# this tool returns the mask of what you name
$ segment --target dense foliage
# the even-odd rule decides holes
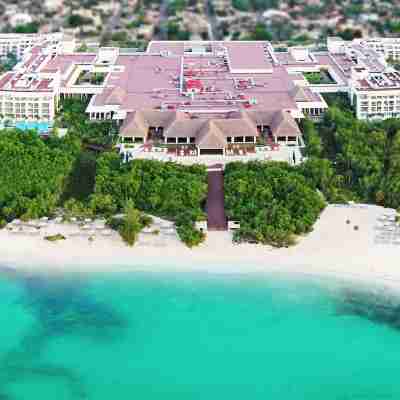
[[[351,200],[376,203],[391,207],[399,208],[400,202],[400,119],[389,119],[377,122],[368,122],[357,120],[351,110],[345,109],[343,105],[339,102],[327,111],[321,123],[315,126],[309,121],[303,123],[304,136],[307,144],[306,152],[309,158],[301,167],[303,173],[313,185],[322,191],[328,200],[333,202]]]
[[[126,164],[121,163],[118,155],[114,153],[105,153],[98,158],[96,178],[95,191],[92,201],[100,203],[108,199],[112,202],[105,202],[107,207],[113,207],[117,210],[123,210],[128,200],[133,201],[134,207],[147,213],[174,220],[178,228],[183,225],[186,229],[180,231],[182,240],[189,244],[199,243],[197,231],[193,227],[196,220],[203,218],[202,206],[207,194],[206,171],[205,167],[197,165],[184,166],[173,163],[148,160],[134,160]]]
[[[112,121],[91,121],[85,112],[87,105],[87,101],[73,98],[63,99],[57,121],[57,126],[68,129],[69,136],[70,135],[78,138],[88,145],[92,145],[99,146],[109,150],[116,139],[117,130]]]
[[[236,162],[227,165],[225,171],[225,206],[229,219],[240,221],[240,228],[236,233],[235,240],[240,241],[251,241],[278,246],[287,246],[294,243],[295,235],[309,232],[324,206],[324,202],[321,196],[307,181],[297,169],[285,163],[269,162],[271,163],[254,162],[244,163]]]
[[[54,138],[50,138],[45,141],[38,137],[36,132],[23,132],[15,130],[0,131],[0,220],[7,221],[17,217],[24,219],[35,218],[51,214],[54,210],[62,194],[79,150],[79,143],[70,139],[63,140]]]

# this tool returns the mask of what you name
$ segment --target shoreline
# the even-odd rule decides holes
[[[399,268],[400,245],[375,243],[377,219],[388,210],[378,206],[368,205],[358,205],[342,206],[329,205],[322,213],[312,232],[300,238],[298,244],[289,248],[273,248],[269,246],[249,244],[233,245],[230,232],[208,232],[206,242],[194,249],[189,249],[174,236],[168,236],[162,246],[150,243],[142,243],[131,248],[125,245],[117,232],[108,237],[98,237],[92,242],[82,237],[68,237],[66,241],[56,242],[45,241],[42,236],[16,235],[4,229],[0,231],[0,239],[2,250],[0,254],[0,265],[18,272],[84,273],[101,272],[149,272],[153,273],[170,272],[179,273],[188,272],[233,275],[269,274],[307,278],[322,278],[351,281],[368,284],[381,284],[400,290],[400,266]],[[51,224],[50,233],[66,233],[71,227],[67,224]],[[356,224],[360,230],[353,230]],[[346,219],[350,219],[350,224],[346,224]]]

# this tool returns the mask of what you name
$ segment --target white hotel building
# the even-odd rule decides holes
[[[397,49],[400,44],[399,39],[372,39],[356,40],[349,42],[336,38],[330,38],[328,41],[328,51],[335,56],[338,61],[338,65],[346,76],[349,96],[351,101],[355,108],[358,119],[367,119],[371,120],[391,118],[396,118],[400,117],[400,72],[395,71],[386,61],[389,57],[398,57],[397,50],[394,50],[394,44],[397,43]]]
[[[372,48],[374,50],[379,54],[383,55],[387,59],[400,60],[400,38],[370,38],[366,39],[358,39],[354,40],[354,42],[366,47]]]
[[[0,34],[0,58],[6,57],[10,52],[16,55],[18,59],[21,59],[25,53],[29,51],[35,46],[46,44],[56,44],[60,42],[63,37],[63,33],[54,33],[50,34]]]

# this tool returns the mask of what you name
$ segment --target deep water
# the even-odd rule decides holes
[[[400,399],[400,299],[380,288],[360,289],[337,283],[325,286],[318,282],[300,282],[267,277],[226,277],[208,275],[131,273],[76,276],[52,276],[15,273],[5,268],[0,275],[0,400],[128,399],[219,399],[240,400],[244,399],[371,400]]]

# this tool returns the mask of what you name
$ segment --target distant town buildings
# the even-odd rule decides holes
[[[10,16],[9,22],[12,27],[16,27],[19,25],[23,25],[31,23],[33,20],[32,16],[30,14],[24,13],[17,13]]]

